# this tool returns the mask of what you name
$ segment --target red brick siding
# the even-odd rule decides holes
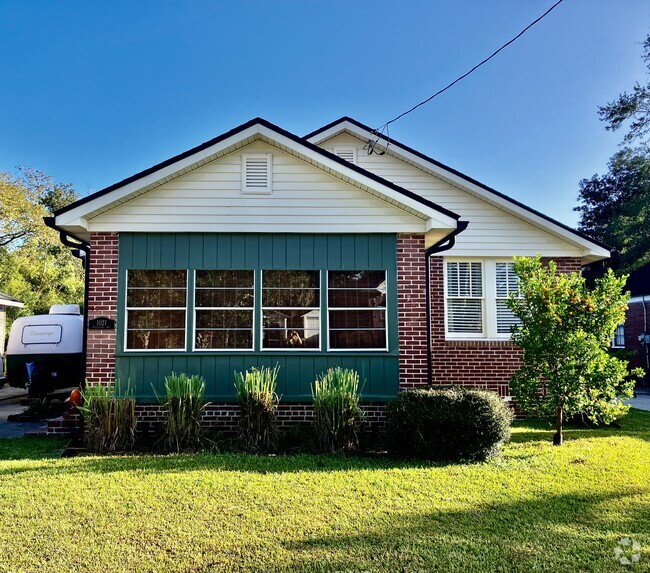
[[[638,337],[644,330],[644,303],[641,301],[628,304],[628,309],[626,313],[625,326],[625,350],[635,352],[635,354],[630,360],[631,367],[639,367],[647,369],[645,349],[639,341]],[[648,321],[650,325],[650,295],[645,302],[645,308]]]
[[[239,426],[239,408],[237,404],[227,403],[212,403],[206,407],[202,419],[202,425],[207,428],[212,428],[226,433],[236,431]],[[311,403],[279,404],[277,419],[279,427],[285,430],[297,424],[312,422],[315,417]],[[147,424],[151,427],[157,427],[162,423],[164,418],[162,408],[159,404],[136,404],[136,417],[141,429],[143,424]],[[74,414],[47,421],[47,435],[53,435],[69,434],[79,427],[80,419],[79,414]],[[376,427],[380,432],[385,424],[385,411],[386,405],[382,403],[369,403],[362,405],[364,416],[364,422],[370,427]]]
[[[427,354],[426,321],[425,266],[425,257],[424,236],[415,234],[404,234],[397,237],[398,312],[398,334],[400,354],[399,362],[400,382],[400,389],[406,389],[427,385]]]
[[[509,396],[509,379],[519,367],[521,350],[508,341],[485,341],[481,340],[453,341],[445,340],[443,257],[433,256],[430,263],[431,295],[432,363],[432,384],[465,384],[490,389],[503,396]],[[578,271],[581,267],[580,259],[576,258],[554,258],[560,272]]]
[[[118,253],[118,235],[113,233],[91,233],[90,242],[90,257],[88,315],[89,320],[101,316],[116,320],[117,316]],[[87,380],[91,383],[107,384],[113,380],[115,367],[116,330],[88,330],[87,365]]]

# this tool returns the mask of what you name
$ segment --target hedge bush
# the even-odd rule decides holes
[[[387,445],[390,453],[397,456],[429,459],[439,461],[453,461],[462,460],[479,461],[487,459],[498,453],[501,444],[509,440],[512,414],[502,399],[493,392],[459,387],[410,390],[399,394],[387,407]]]

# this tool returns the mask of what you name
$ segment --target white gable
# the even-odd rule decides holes
[[[543,256],[558,257],[582,257],[584,262],[594,259],[594,254],[585,245],[585,241],[573,240],[565,234],[552,232],[549,227],[536,224],[506,209],[495,201],[491,202],[445,180],[388,153],[369,155],[363,148],[366,142],[345,131],[317,144],[324,149],[330,151],[335,147],[358,147],[357,160],[359,166],[440,205],[460,215],[462,220],[469,221],[469,227],[457,236],[455,246],[446,254],[458,256],[502,257],[521,256],[533,256],[540,252]],[[600,256],[595,256],[595,260],[607,255],[605,249]]]
[[[213,161],[99,214],[87,218],[87,231],[136,232],[156,231],[161,232],[299,232],[328,233],[426,232],[426,218],[406,211],[341,180],[306,162],[267,143],[258,141]],[[271,192],[267,194],[254,194],[242,193],[242,157],[271,154],[272,160]]]

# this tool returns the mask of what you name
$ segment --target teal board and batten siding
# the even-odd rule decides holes
[[[255,367],[279,365],[278,392],[284,401],[302,401],[311,399],[311,384],[316,376],[330,367],[340,366],[357,370],[364,385],[362,392],[364,401],[380,401],[390,399],[399,391],[399,372],[396,251],[396,234],[251,234],[121,233],[119,241],[118,317],[116,360],[116,378],[123,383],[129,380],[139,400],[146,401],[164,393],[164,377],[173,371],[202,375],[206,381],[206,396],[212,400],[234,400],[233,372]],[[327,319],[325,310],[326,290],[321,289],[321,351],[246,351],[242,352],[124,351],[124,324],[127,269],[205,269],[376,270],[385,269],[387,273],[387,302],[388,352],[326,351]],[[189,295],[187,325],[187,349],[192,348],[193,324],[193,301]],[[256,332],[260,332],[260,315],[256,312]],[[189,272],[188,282],[192,293],[193,272]],[[261,286],[257,281],[256,297],[259,301]]]

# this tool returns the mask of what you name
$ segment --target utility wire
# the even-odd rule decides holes
[[[390,124],[396,121],[432,100],[443,93],[468,76],[493,58],[503,50],[522,36],[531,28],[539,22],[565,0],[559,0],[554,4],[545,12],[527,26],[515,36],[496,50],[490,55],[477,64],[468,71],[440,90],[424,100],[384,124],[373,132],[377,136],[375,141],[369,141],[364,148],[368,150],[368,154],[375,152],[375,146],[380,138],[387,129]]]

